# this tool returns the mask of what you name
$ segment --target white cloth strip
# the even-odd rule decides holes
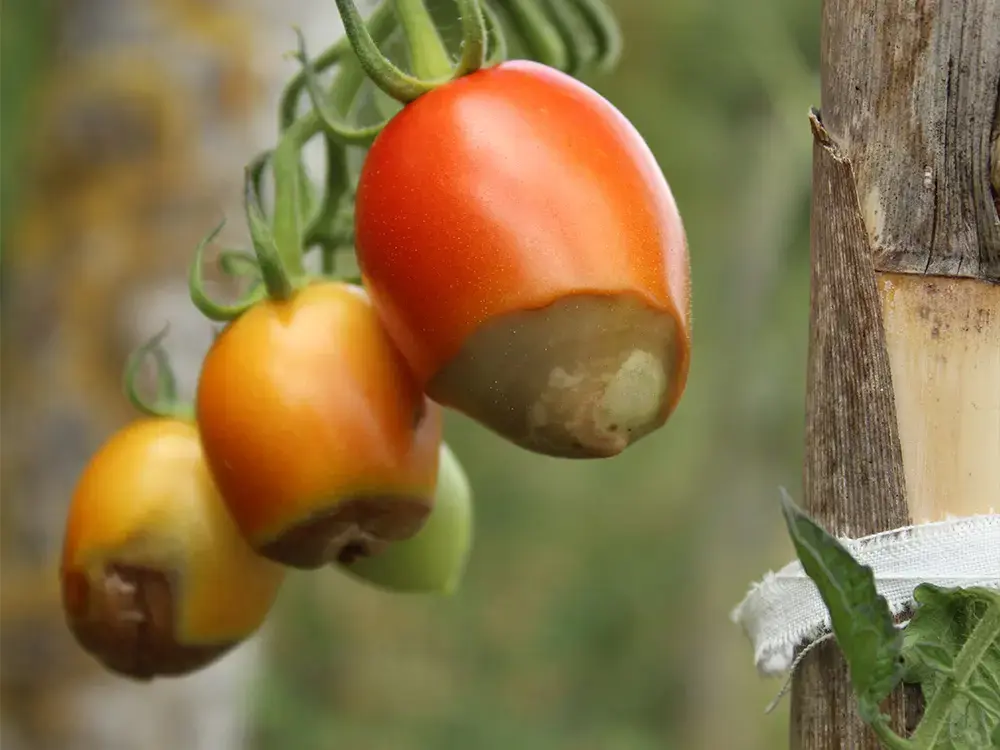
[[[893,614],[899,614],[913,603],[913,591],[922,582],[944,587],[988,587],[1000,589],[1000,514],[989,514],[911,526],[856,539],[840,540],[857,560],[873,569],[877,591],[886,599]],[[761,675],[772,676],[786,673],[792,664],[796,648],[812,642],[830,630],[830,618],[817,589],[797,560],[776,572],[770,572],[750,589],[748,594],[732,613],[731,619],[741,626],[752,643],[756,667]]]

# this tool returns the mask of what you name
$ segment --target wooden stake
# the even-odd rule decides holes
[[[990,152],[1000,84],[1000,4],[994,0],[824,0],[822,34],[822,109],[811,116],[814,141],[812,237],[812,294],[804,481],[806,509],[836,534],[855,537],[943,517],[986,512],[1000,504],[1000,224],[990,183]],[[794,680],[790,745],[796,750],[875,750],[878,741],[858,718],[846,667],[835,643],[824,644],[806,656]],[[923,704],[918,689],[899,690],[883,705],[897,732],[908,733],[919,719]]]

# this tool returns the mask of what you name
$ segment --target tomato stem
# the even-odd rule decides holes
[[[288,137],[289,129],[276,150],[273,161],[276,199],[275,228],[281,230],[283,243],[280,247],[265,218],[256,193],[250,168],[245,171],[245,209],[252,240],[267,294],[272,300],[289,300],[295,291],[295,283],[304,275],[296,200],[297,184],[294,178],[297,164],[297,152],[290,149]]]
[[[283,272],[266,284],[275,298],[285,299],[290,293],[291,280],[300,278],[304,273],[302,257],[302,207],[303,198],[299,176],[300,162],[300,147],[296,140],[297,130],[293,127],[282,136],[272,158],[272,169],[274,180],[274,205],[273,226],[267,236],[253,226],[258,216],[263,226],[267,226],[256,192],[248,179],[247,185],[248,215],[256,249],[260,257],[259,242],[271,246],[265,250],[274,249]],[[270,260],[261,259],[262,270]]]
[[[307,229],[305,240],[306,248],[317,243],[322,249],[322,272],[325,276],[334,277],[336,268],[336,255],[342,244],[336,224],[345,210],[350,208],[348,193],[351,179],[347,156],[347,147],[326,131],[324,135],[326,154],[326,179],[322,206]],[[354,55],[342,62],[330,92],[328,105],[338,117],[347,118],[365,78],[364,73]]]
[[[453,69],[452,62],[430,14],[423,0],[394,0],[395,9],[400,21],[406,41],[413,72],[419,78],[427,80],[450,78]]]

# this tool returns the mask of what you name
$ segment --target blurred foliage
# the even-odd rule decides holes
[[[780,748],[787,745],[787,707],[767,718],[761,712],[780,685],[756,677],[749,645],[727,616],[753,579],[792,555],[781,529],[777,486],[797,492],[801,464],[808,297],[808,221],[811,144],[805,113],[818,99],[819,1],[783,0],[616,0],[626,42],[623,60],[613,75],[588,78],[643,132],[671,183],[688,230],[693,268],[695,350],[688,392],[666,428],[608,462],[564,462],[524,453],[454,414],[448,421],[448,438],[467,467],[476,495],[476,545],[462,590],[450,598],[393,597],[329,572],[294,576],[284,593],[267,641],[268,664],[256,688],[255,745],[258,750],[411,749],[627,750]],[[18,166],[16,136],[31,128],[30,75],[45,53],[28,13],[44,6],[24,1],[3,23],[3,195],[5,220]]]
[[[47,48],[45,32],[52,19],[52,4],[49,0],[21,1],[15,4],[8,1],[4,5],[5,12],[0,23],[0,88],[3,98],[0,110],[0,193],[0,233],[6,228],[10,214],[18,206],[17,193],[14,189],[14,179],[21,167],[21,154],[18,147],[22,142],[23,131],[31,126],[30,111],[33,89],[44,66]],[[10,13],[12,3],[18,12]]]

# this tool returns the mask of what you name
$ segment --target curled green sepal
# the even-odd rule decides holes
[[[598,68],[606,72],[617,65],[622,53],[623,43],[621,28],[615,15],[603,0],[575,0],[575,4],[583,20],[587,23],[596,39],[597,47],[597,56],[596,63]]]
[[[306,85],[305,71],[299,71],[288,84],[282,94],[280,108],[280,126],[282,131],[290,127],[297,117],[299,97]],[[369,17],[367,24],[370,34],[376,44],[383,42],[395,28],[395,19],[390,0],[382,0]],[[347,37],[342,37],[333,45],[325,50],[313,60],[313,69],[316,74],[320,73],[343,61],[351,52],[351,45]]]
[[[221,271],[232,278],[243,278],[248,277],[257,279],[261,277],[260,267],[254,255],[245,251],[231,250],[222,250],[218,256],[218,264]]]
[[[170,364],[168,356],[162,344],[169,331],[169,322],[155,335],[132,352],[127,360],[123,375],[123,390],[128,400],[137,411],[149,417],[161,418],[168,417],[190,419],[193,415],[190,405],[182,403],[178,400],[176,379]],[[156,386],[154,400],[150,401],[141,394],[138,381],[142,367],[151,356],[155,367]]]
[[[529,58],[556,69],[566,71],[568,64],[568,54],[565,42],[558,30],[537,0],[497,0],[499,8],[508,18],[519,41]]]
[[[296,121],[300,95],[306,85],[305,69],[297,73],[283,91],[280,106],[279,126],[282,131],[286,130]],[[314,72],[321,72],[339,63],[341,59],[350,49],[346,37],[334,45],[328,48],[313,61]],[[381,5],[376,12],[387,10],[385,5]]]
[[[261,290],[263,280],[259,265],[254,255],[243,251],[233,250],[224,250],[219,253],[217,262],[222,273],[234,279],[240,280],[249,279],[249,283],[246,288],[244,294],[249,295]]]
[[[288,300],[294,293],[295,287],[282,261],[275,239],[262,211],[254,186],[251,172],[248,167],[245,171],[245,210],[251,237],[267,296],[275,300]]]
[[[371,126],[357,127],[350,125],[336,110],[332,102],[321,90],[312,62],[309,58],[304,37],[300,29],[295,28],[298,39],[298,49],[297,58],[301,65],[307,92],[310,100],[323,125],[326,132],[336,142],[345,145],[369,145],[381,131],[389,120],[383,121]]]
[[[195,253],[195,257],[190,267],[189,274],[189,292],[193,304],[208,319],[219,322],[226,322],[234,320],[264,297],[265,293],[263,288],[257,287],[250,291],[238,302],[228,305],[216,302],[209,297],[205,290],[204,274],[203,269],[205,248],[214,241],[225,225],[225,219],[218,226],[198,243]]]
[[[273,150],[266,150],[257,155],[246,168],[249,173],[258,204],[263,204],[263,178],[264,172],[273,154]]]
[[[343,23],[345,33],[364,71],[376,86],[392,97],[404,103],[412,101],[436,87],[441,82],[427,81],[411,76],[394,65],[379,49],[368,30],[353,0],[335,0]]]
[[[575,76],[580,74],[589,66],[600,59],[599,43],[593,30],[573,0],[546,0],[551,12],[557,29],[564,39],[568,54],[566,71]]]
[[[462,26],[462,43],[461,56],[451,78],[457,78],[475,72],[484,66],[486,56],[487,33],[481,0],[457,0],[458,8]]]

